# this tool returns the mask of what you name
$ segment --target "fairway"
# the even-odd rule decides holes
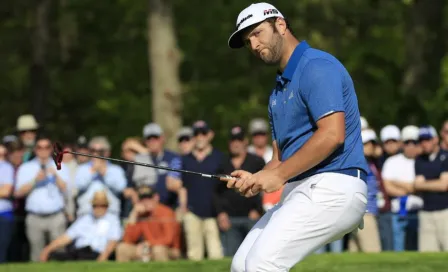
[[[448,254],[442,253],[427,254],[417,253],[392,253],[370,254],[353,254],[345,253],[343,254],[335,254],[313,255],[292,270],[296,272],[334,272],[338,271],[345,272],[421,272],[446,271],[446,267],[448,262]],[[6,271],[15,272],[27,271],[38,272],[82,271],[109,272],[145,272],[149,271],[166,272],[170,271],[205,272],[219,271],[228,272],[230,265],[230,259],[218,261],[209,261],[197,262],[183,261],[164,263],[129,263],[125,264],[112,262],[106,263],[83,262],[73,263],[66,262],[62,263],[32,264],[8,264],[0,266],[0,272]]]

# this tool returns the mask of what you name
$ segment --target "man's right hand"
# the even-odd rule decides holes
[[[44,170],[39,170],[39,171],[36,177],[35,178],[36,182],[38,182],[42,181],[46,179],[46,174]]]
[[[231,223],[227,213],[223,212],[222,212],[218,215],[217,219],[219,228],[223,231],[228,231],[230,229],[231,225]]]
[[[146,210],[145,206],[141,203],[136,203],[134,207],[132,212],[137,215],[142,214],[146,212]]]
[[[50,253],[47,248],[44,248],[41,252],[40,257],[40,261],[42,262],[46,262],[48,259]]]

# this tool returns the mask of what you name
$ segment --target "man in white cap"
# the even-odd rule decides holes
[[[36,140],[37,136],[37,132],[39,125],[36,120],[34,116],[30,114],[20,115],[17,120],[17,124],[16,128],[20,138],[26,149],[25,149],[23,161],[26,162],[34,158],[35,154],[34,155],[33,150]]]
[[[381,157],[379,159],[379,168],[382,169],[383,165],[387,158],[388,158],[399,153],[401,149],[401,145],[400,130],[396,125],[388,125],[384,127],[383,127],[380,132],[380,137],[381,141],[383,144],[383,153]]]
[[[418,196],[412,194],[414,191],[415,171],[414,169],[415,159],[419,154],[419,145],[418,141],[419,135],[419,129],[415,126],[405,126],[401,132],[401,139],[403,142],[403,152],[392,156],[387,159],[383,165],[382,174],[386,191],[391,198],[392,219],[392,223],[394,242],[394,251],[417,250],[416,227],[412,228],[417,218],[417,211],[423,207],[423,200]],[[412,236],[416,238],[411,240]]]
[[[181,155],[185,155],[189,154],[192,150],[194,146],[193,135],[193,129],[190,127],[182,127],[177,134],[178,148],[179,152]]]
[[[306,41],[299,41],[294,36],[288,22],[277,8],[267,3],[257,3],[249,6],[240,13],[237,19],[235,32],[230,36],[228,43],[230,48],[240,48],[245,47],[265,63],[277,66],[279,70],[269,101],[268,112],[273,138],[273,157],[263,170],[253,174],[242,170],[234,171],[231,175],[236,178],[223,179],[229,188],[234,188],[247,197],[263,192],[275,192],[284,186],[281,201],[264,215],[251,230],[239,248],[232,261],[231,270],[235,272],[246,271],[288,271],[296,264],[325,244],[341,239],[344,235],[353,231],[360,225],[366,209],[367,189],[366,181],[367,165],[364,157],[361,136],[360,116],[356,94],[351,77],[341,62],[330,54],[310,47]]]

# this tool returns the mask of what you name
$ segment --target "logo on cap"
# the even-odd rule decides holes
[[[264,10],[263,14],[266,15],[273,14],[277,14],[279,13],[277,9],[266,9],[268,10]]]
[[[242,132],[241,128],[239,127],[235,127],[233,128],[232,129],[232,134],[238,134]]]
[[[245,21],[254,16],[251,14],[249,14],[249,15],[241,19],[239,23],[237,24],[236,29],[239,29],[240,25]]]

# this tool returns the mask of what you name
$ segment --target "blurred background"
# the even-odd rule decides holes
[[[227,45],[228,36],[233,32],[238,12],[253,2],[245,0],[120,0],[98,1],[76,0],[17,0],[0,2],[0,135],[3,139],[0,149],[0,161],[13,165],[0,168],[4,184],[0,184],[0,232],[14,230],[0,253],[0,262],[45,261],[49,258],[72,260],[82,257],[52,255],[57,247],[89,252],[89,259],[133,260],[166,259],[168,255],[146,254],[159,250],[143,243],[142,232],[138,227],[128,230],[128,220],[133,227],[139,210],[150,210],[160,204],[173,223],[168,233],[159,233],[161,237],[170,237],[166,247],[177,250],[169,259],[187,258],[193,260],[231,256],[252,224],[279,200],[279,192],[271,196],[263,195],[253,204],[243,203],[237,211],[223,204],[236,198],[218,187],[201,188],[203,181],[170,172],[142,172],[127,165],[107,165],[77,157],[67,157],[65,162],[71,173],[46,172],[49,165],[31,166],[36,161],[46,162],[51,141],[59,140],[67,149],[203,172],[228,173],[236,163],[223,155],[238,153],[244,161],[248,152],[257,155],[250,164],[256,172],[269,160],[271,152],[267,119],[267,102],[275,81],[276,67],[266,66],[245,50],[230,50]],[[380,191],[394,200],[418,192],[405,186],[398,196],[383,186],[382,179],[392,179],[382,171],[387,158],[405,152],[406,145],[434,139],[431,153],[448,147],[448,0],[324,0],[276,1],[272,3],[287,17],[297,38],[334,55],[346,66],[354,81],[364,130],[370,131],[363,136],[363,143],[373,149],[365,156],[375,171],[373,195]],[[418,250],[418,211],[397,215],[407,208],[381,210],[385,216],[375,214],[379,227],[375,225],[378,251]],[[70,227],[85,214],[97,218],[105,215],[95,209],[107,207],[119,222],[110,221],[122,230],[104,240],[100,246],[90,243],[94,234],[77,243],[80,234]],[[64,204],[47,214],[32,208],[30,180],[43,180],[41,176],[49,178],[46,187],[63,191]],[[207,168],[188,155],[198,142],[215,147],[220,153],[209,157],[214,162]],[[206,246],[190,244],[201,231],[195,230],[200,226],[213,229],[215,244]],[[62,212],[64,225],[60,230],[43,229],[31,234],[30,228],[39,222],[48,227],[55,224],[45,218]],[[349,236],[317,252],[342,252],[349,248]],[[412,152],[412,160],[425,152],[419,147]],[[411,227],[406,237],[406,226],[401,223],[404,216]],[[232,226],[240,226],[244,231],[231,234]],[[45,242],[39,239],[47,231],[51,237]],[[208,202],[193,202],[205,195]],[[92,231],[97,225],[83,221]],[[445,210],[448,204],[442,201],[438,208]],[[12,185],[5,185],[10,172]],[[196,253],[189,253],[189,247],[198,248]],[[137,252],[135,256],[126,255],[129,251]],[[404,126],[414,126],[405,133]],[[89,177],[89,170],[99,175]],[[387,151],[386,142],[394,147]],[[448,240],[444,247],[439,250],[448,250]],[[161,218],[148,218],[153,223]],[[55,239],[66,232],[67,237]]]

